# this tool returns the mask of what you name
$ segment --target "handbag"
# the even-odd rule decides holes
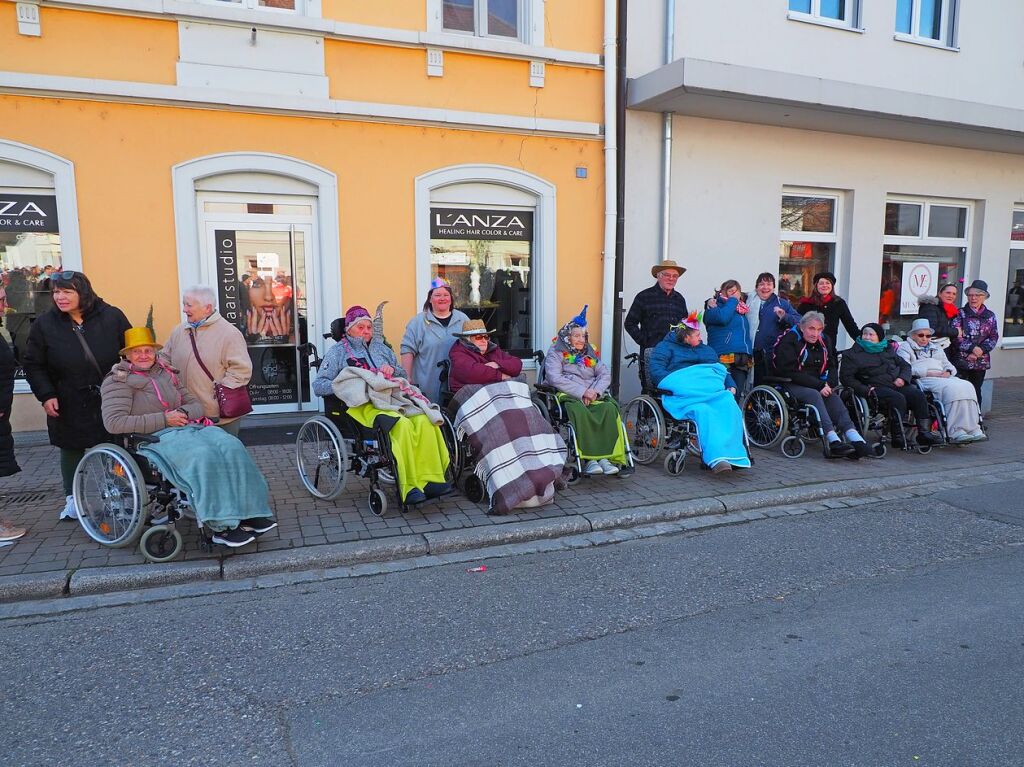
[[[190,330],[189,334],[194,354],[199,365],[213,383],[215,396],[218,405],[219,413],[222,418],[237,418],[252,412],[253,408],[247,385],[235,388],[230,388],[216,382],[213,376],[203,362],[197,348],[194,331]]]

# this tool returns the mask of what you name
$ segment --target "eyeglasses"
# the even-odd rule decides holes
[[[489,339],[489,335],[485,334],[475,334],[470,336],[471,340]]]

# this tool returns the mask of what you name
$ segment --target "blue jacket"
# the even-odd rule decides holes
[[[739,299],[735,297],[724,299],[719,293],[712,300],[714,307],[705,309],[703,318],[708,334],[708,345],[719,355],[734,353],[752,354],[750,339],[749,324],[746,316],[737,312]]]
[[[788,301],[773,293],[768,299],[762,302],[759,313],[759,323],[756,336],[753,341],[753,350],[762,351],[773,347],[778,337],[791,327],[795,326],[799,323],[801,316]],[[781,307],[785,313],[782,318],[776,317],[774,311],[775,307]]]
[[[675,331],[670,331],[652,351],[649,366],[649,373],[652,381],[656,387],[670,373],[697,364],[709,364],[718,363],[718,355],[709,345],[702,343],[694,347],[680,343],[676,338]],[[725,388],[735,388],[736,384],[727,372],[725,380]]]

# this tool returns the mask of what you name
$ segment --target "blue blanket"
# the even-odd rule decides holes
[[[160,441],[139,446],[139,453],[152,462],[159,472],[178,489],[186,493],[197,517],[205,527],[217,532],[237,527],[241,519],[272,517],[267,483],[241,442],[218,427],[187,426],[166,429],[156,433]]]
[[[749,468],[751,464],[745,447],[742,414],[732,394],[724,388],[726,369],[721,363],[693,365],[670,373],[659,383],[659,387],[674,393],[662,397],[662,406],[672,417],[679,420],[686,419],[694,421],[697,426],[703,462],[712,467],[723,460],[735,467]]]

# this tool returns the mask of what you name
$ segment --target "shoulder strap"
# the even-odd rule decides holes
[[[92,351],[84,337],[84,329],[80,326],[72,326],[72,332],[81,345],[85,356],[102,380],[104,376],[100,367]]]
[[[199,353],[198,350],[195,338],[195,330],[190,328],[189,331],[189,335],[195,358],[202,369],[210,379],[212,381],[216,381],[203,362]]]

